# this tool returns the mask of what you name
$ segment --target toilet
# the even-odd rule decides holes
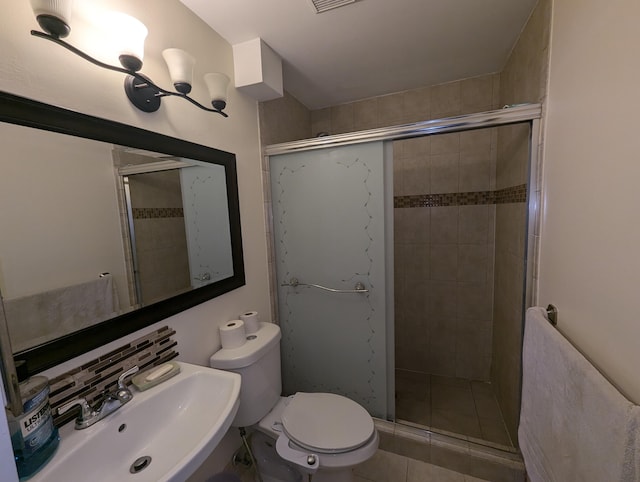
[[[378,448],[379,439],[373,420],[367,411],[357,403],[343,396],[329,393],[311,393],[299,392],[288,397],[281,397],[280,326],[270,323],[260,323],[260,329],[247,337],[247,341],[242,346],[230,349],[224,347],[210,357],[210,367],[234,372],[241,375],[240,405],[232,425],[236,427],[254,428],[272,440],[280,463],[297,468],[307,481],[306,474],[313,474],[312,482],[353,482],[352,468],[372,457]]]

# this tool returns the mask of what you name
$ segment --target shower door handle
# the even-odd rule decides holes
[[[311,287],[327,291],[334,293],[368,293],[369,291],[362,282],[357,282],[352,290],[337,289],[331,288],[316,284],[301,283],[296,277],[290,279],[288,283],[282,283],[281,286],[299,287],[300,286],[307,287]]]

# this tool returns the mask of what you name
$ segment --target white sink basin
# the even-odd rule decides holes
[[[73,423],[67,424],[60,429],[61,440],[57,452],[49,463],[30,480],[36,481],[59,482],[90,480],[94,482],[104,481],[133,482],[183,481],[196,470],[211,453],[230,427],[239,406],[240,375],[180,362],[181,372],[167,381],[142,392],[132,389],[134,396],[132,400],[118,410],[89,428],[74,431]],[[129,471],[134,461],[146,455],[152,458],[143,470],[134,474]]]

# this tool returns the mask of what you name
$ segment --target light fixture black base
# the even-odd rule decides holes
[[[160,91],[148,84],[140,80],[133,76],[129,75],[125,79],[125,91],[127,96],[134,106],[143,111],[148,113],[157,111],[160,107],[161,103]],[[140,75],[141,77],[145,78],[144,76]]]
[[[213,108],[222,113],[226,106],[226,101],[220,100],[212,100],[211,105],[212,103]]]
[[[188,94],[192,91],[192,87],[189,83],[183,82],[177,82],[179,83],[174,83],[175,90],[183,94]]]
[[[143,64],[141,60],[135,56],[126,54],[119,55],[119,60],[122,66],[126,69],[133,72],[137,72],[141,69]]]
[[[52,15],[45,14],[41,14],[36,17],[39,24],[44,31],[57,38],[63,38],[69,35],[70,31],[69,25],[61,19]]]

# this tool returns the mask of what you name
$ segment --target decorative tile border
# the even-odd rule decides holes
[[[132,214],[134,219],[144,219],[167,218],[171,218],[184,217],[183,208],[132,208]]]
[[[449,206],[478,205],[513,203],[522,203],[526,202],[527,188],[526,184],[493,191],[466,192],[456,193],[428,194],[419,195],[397,196],[394,197],[394,208],[432,207]]]
[[[496,200],[496,204],[513,203],[522,203],[526,202],[527,192],[527,187],[526,183],[521,185],[515,186],[495,191]]]
[[[104,390],[112,391],[117,384],[118,377],[124,372],[136,365],[142,370],[152,366],[159,365],[178,356],[178,352],[174,350],[178,343],[171,338],[176,332],[166,326],[133,341],[117,349],[54,378],[50,380],[50,401],[55,425],[60,426],[76,418],[78,412],[74,410],[61,416],[57,414],[57,408],[68,402],[81,397],[86,399],[92,406],[102,400]]]

